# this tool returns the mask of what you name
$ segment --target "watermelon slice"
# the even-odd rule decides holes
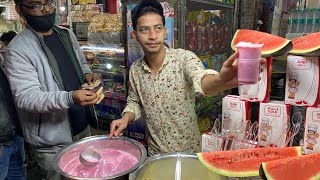
[[[320,56],[320,32],[315,32],[317,33],[307,34],[309,35],[299,37],[292,40],[293,45],[293,49],[289,52],[290,54],[308,56],[312,56],[316,57]]]
[[[283,55],[290,51],[292,48],[292,44],[290,40],[281,37],[266,33],[258,31],[242,29],[240,29],[236,31],[236,32],[231,43],[231,46],[234,51],[237,48],[234,46],[240,42],[248,42],[258,44],[264,44],[262,48],[262,55],[265,56],[278,56]]]
[[[303,156],[294,157],[283,159],[276,160],[262,163],[260,167],[260,175],[262,178],[270,180],[275,179],[275,180],[282,179],[287,180],[285,179],[291,180],[295,179],[302,180],[319,180],[320,178],[320,153],[316,153],[318,154],[303,155]]]
[[[296,156],[300,156],[302,153],[302,147],[287,147],[285,148],[263,148],[247,149],[231,151],[209,152],[197,153],[198,158],[207,168],[216,173],[224,176],[233,177],[242,177],[259,176],[259,167],[261,163],[273,160],[291,157]]]

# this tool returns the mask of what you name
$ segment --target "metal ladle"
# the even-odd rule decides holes
[[[93,167],[97,165],[101,158],[100,154],[97,152],[89,148],[88,148],[84,150],[80,153],[79,159],[81,163],[85,166],[89,167]]]

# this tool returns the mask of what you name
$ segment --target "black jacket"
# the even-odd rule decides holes
[[[9,142],[13,139],[14,135],[19,132],[18,127],[18,119],[17,114],[13,100],[12,95],[9,84],[5,75],[3,71],[2,67],[0,67],[0,145],[5,144]]]

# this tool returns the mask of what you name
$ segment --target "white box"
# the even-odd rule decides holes
[[[305,127],[303,141],[303,150],[304,154],[310,154],[320,152],[320,108],[316,108],[310,107],[308,109],[307,107],[306,114]]]
[[[289,55],[287,59],[287,64],[285,94],[285,103],[297,106],[309,106],[316,107],[318,106],[319,82],[319,57],[311,57],[295,56]]]
[[[259,133],[258,142],[259,146],[268,146],[269,144],[273,144],[277,146],[278,147],[283,147],[285,146],[286,136],[286,131],[285,127],[286,127],[289,120],[291,120],[286,117],[290,117],[289,114],[290,110],[290,106],[285,104],[283,101],[271,101],[268,103],[260,103],[259,112]]]
[[[251,108],[251,103],[247,101],[243,100],[240,100],[239,96],[235,96],[227,95],[229,96],[225,96],[222,100],[222,122],[221,124],[223,128],[224,126],[224,122],[225,120],[230,121],[230,125],[229,130],[235,126],[235,124],[239,122],[240,121],[242,121],[243,125],[244,128],[246,123],[249,119],[249,116]],[[238,135],[240,134],[237,135],[238,139],[240,139],[244,137],[245,132],[242,133],[244,134]]]
[[[215,134],[212,135],[208,133],[204,133],[203,135],[202,133],[201,144],[201,152],[206,152],[221,151],[223,143],[223,137]]]

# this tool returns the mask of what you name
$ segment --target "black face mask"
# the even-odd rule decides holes
[[[55,20],[55,11],[52,13],[47,15],[41,16],[36,16],[26,15],[24,16],[28,24],[37,32],[47,32],[53,27]]]

